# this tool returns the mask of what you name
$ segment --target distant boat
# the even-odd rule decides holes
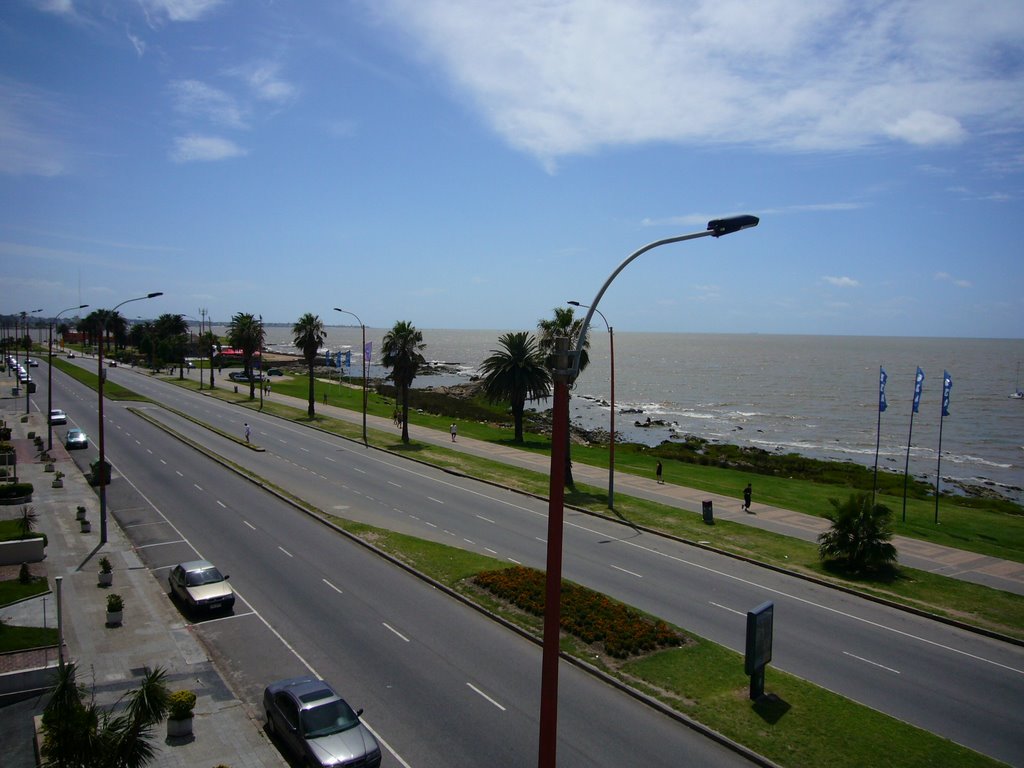
[[[1020,362],[1018,362],[1017,367],[1017,378],[1016,385],[1014,393],[1010,394],[1008,397],[1012,399],[1024,399],[1024,391],[1021,390],[1020,385]]]

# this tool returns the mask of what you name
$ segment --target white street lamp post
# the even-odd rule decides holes
[[[362,361],[362,413],[363,417],[362,428],[364,446],[368,446],[367,427],[367,385],[366,352],[365,326],[357,315],[350,311],[335,307],[335,311],[350,315],[354,317],[360,325],[362,333],[362,341],[360,354]]]
[[[52,384],[53,330],[54,322],[65,312],[77,309],[84,309],[90,305],[84,304],[76,307],[70,307],[60,311],[51,320],[49,324],[48,353],[48,375],[47,398],[48,450],[52,450],[52,425],[50,421],[49,415],[52,410]]]

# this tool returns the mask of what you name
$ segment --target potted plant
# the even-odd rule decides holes
[[[113,577],[112,573],[113,567],[108,557],[104,556],[99,561],[100,570],[98,577],[98,585],[102,587],[107,587],[111,586]]]
[[[121,626],[123,618],[123,608],[124,606],[123,599],[119,594],[114,593],[107,595],[107,601],[106,622],[107,626]]]
[[[63,481],[64,473],[60,471],[57,471],[51,485],[53,489],[54,488],[63,488]]]
[[[193,713],[196,702],[196,694],[190,690],[185,689],[173,692],[169,698],[169,703],[167,725],[167,737],[180,737],[192,735]]]
[[[78,505],[76,511],[76,520],[81,521],[86,519],[86,515],[87,511],[85,506],[81,505]]]

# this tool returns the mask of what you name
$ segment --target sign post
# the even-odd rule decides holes
[[[758,700],[764,693],[765,668],[772,658],[773,620],[774,603],[768,601],[747,612],[746,635],[745,671],[750,677],[749,699]]]

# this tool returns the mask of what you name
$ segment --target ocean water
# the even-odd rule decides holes
[[[689,433],[706,439],[874,466],[877,439],[879,469],[903,472],[909,443],[909,472],[914,476],[934,483],[937,474],[943,370],[950,372],[953,383],[948,416],[941,420],[942,479],[988,485],[1021,503],[1024,498],[1024,401],[1008,397],[1019,385],[1017,376],[1024,360],[1024,340],[651,333],[616,332],[613,337],[615,364],[615,429],[619,440],[654,445]],[[497,344],[501,331],[423,329],[426,359],[454,368],[458,373],[418,376],[415,386],[436,386],[468,381]],[[572,392],[571,411],[573,421],[583,427],[608,429],[611,412],[611,347],[607,329],[591,327],[590,364],[580,375]],[[353,349],[353,375],[359,375],[360,329],[349,327],[329,327],[326,349]],[[268,349],[296,353],[287,327],[267,326]],[[378,365],[381,340],[387,329],[367,329],[367,340],[374,346],[369,376],[382,377],[388,372]],[[915,371],[920,365],[926,376],[919,411],[911,417]],[[879,366],[887,370],[887,408],[879,420],[878,399]],[[665,424],[644,427],[647,419]],[[534,407],[549,408],[551,402],[539,402]]]

